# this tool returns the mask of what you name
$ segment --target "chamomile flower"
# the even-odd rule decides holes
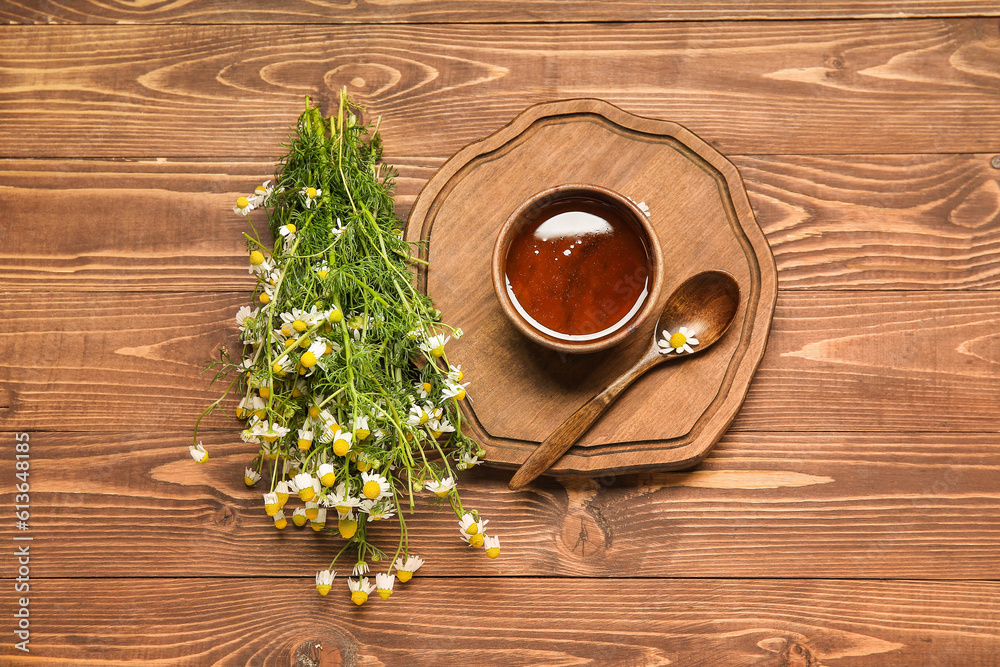
[[[263,494],[263,499],[265,510],[268,516],[274,516],[281,508],[281,504],[276,493],[271,492]]]
[[[254,308],[244,305],[239,308],[236,314],[235,318],[240,330],[243,335],[247,334],[247,329],[255,323],[255,319],[259,313],[260,308]]]
[[[234,213],[245,216],[256,207],[254,202],[249,198],[240,195],[237,199],[233,208]]]
[[[271,369],[274,374],[280,377],[286,377],[293,369],[291,360],[286,355],[283,359],[274,361]]]
[[[321,484],[326,487],[332,486],[336,480],[336,476],[334,466],[328,463],[322,463],[319,467],[317,472],[319,476]]]
[[[331,229],[331,233],[335,238],[339,238],[340,236],[347,228],[339,217],[337,217],[334,225]]]
[[[273,186],[270,186],[270,178],[261,185],[256,187],[253,195],[249,199],[252,204],[256,207],[263,205],[274,190]]]
[[[423,565],[425,561],[420,556],[410,555],[405,560],[401,557],[396,560],[394,564],[397,571],[397,576],[400,582],[404,583],[410,580],[415,572]]]
[[[332,583],[337,573],[331,570],[321,570],[317,572],[316,579],[316,588],[320,595],[324,596],[328,594],[332,587]]]
[[[280,226],[277,232],[288,241],[294,240],[297,231],[297,227],[292,223],[287,223],[287,224]]]
[[[396,514],[387,498],[382,500],[366,500],[361,503],[359,507],[359,511],[367,514],[367,522],[377,521],[392,518]]]
[[[325,528],[327,517],[327,508],[319,508],[315,517],[310,519],[310,526],[314,531],[318,532]]]
[[[360,416],[354,421],[353,428],[353,435],[359,440],[363,440],[369,437],[371,433],[369,427],[368,418],[365,416]]]
[[[427,399],[429,395],[432,390],[432,384],[426,382],[414,384],[414,388],[418,397],[422,399]]]
[[[311,474],[303,472],[298,474],[294,478],[294,482],[300,499],[306,502],[311,501],[320,491],[320,484],[319,480],[314,478]]]
[[[444,347],[451,337],[444,334],[438,334],[427,338],[419,344],[420,349],[427,353],[431,356],[435,358],[441,357],[444,353]]]
[[[197,445],[193,445],[189,446],[189,451],[193,459],[198,463],[204,463],[208,461],[209,457],[208,453],[207,453],[200,440]]]
[[[279,505],[283,507],[289,499],[291,490],[287,481],[283,480],[275,484],[274,493],[278,499]]]
[[[463,400],[466,396],[466,388],[470,383],[459,384],[449,378],[445,380],[444,384],[445,386],[442,392],[442,398],[445,399],[453,398],[457,400]]]
[[[481,462],[478,456],[465,452],[464,452],[456,465],[457,470],[464,470],[475,466]]]
[[[345,514],[338,514],[338,530],[342,538],[350,540],[349,539],[353,538],[357,531],[358,523],[356,514],[352,511]]]
[[[316,519],[318,515],[320,509],[318,503],[314,501],[309,501],[305,503],[305,515],[307,519],[312,520]]]
[[[484,548],[488,557],[495,560],[500,554],[500,541],[498,536],[486,536],[484,539]]]
[[[376,473],[364,472],[362,475],[362,493],[368,500],[376,500],[391,495],[388,480],[383,476]]]
[[[254,425],[251,430],[252,434],[259,437],[268,442],[274,442],[288,434],[290,429],[279,425],[275,423],[271,423],[266,420],[261,420]]]
[[[363,577],[356,581],[348,578],[348,586],[351,593],[351,599],[356,605],[360,606],[366,602],[371,592],[375,591],[375,586],[372,585],[367,577]]]
[[[251,487],[259,481],[261,477],[260,473],[249,467],[245,469],[244,483],[245,481],[246,486]]]
[[[273,517],[275,527],[280,530],[285,528],[287,525],[287,520],[285,516],[283,511],[278,511]]]
[[[329,263],[323,262],[323,263],[316,265],[315,269],[314,269],[321,280],[326,278],[330,271]]]
[[[662,338],[657,343],[661,354],[667,354],[674,353],[681,354],[685,352],[689,353],[693,353],[692,345],[698,345],[699,341],[695,337],[694,332],[685,327],[681,327],[678,331],[672,334],[665,329],[662,333]]]
[[[304,187],[299,192],[299,194],[305,197],[304,207],[308,209],[311,208],[316,199],[322,195],[322,191],[323,190],[311,187]]]
[[[338,428],[335,432],[332,440],[333,444],[333,451],[336,456],[346,456],[349,452],[352,446],[352,434],[348,432],[346,433]]]
[[[449,476],[439,481],[433,480],[425,483],[425,488],[439,497],[445,497],[451,490],[455,488],[456,483],[453,477]]]
[[[303,367],[308,369],[314,367],[317,363],[320,357],[326,353],[327,347],[327,343],[321,340],[317,340],[312,343],[306,352],[301,355],[299,362]]]
[[[410,408],[407,418],[408,423],[414,426],[419,426],[425,424],[429,420],[430,416],[423,405],[413,404]]]
[[[295,526],[300,527],[304,526],[308,519],[305,508],[296,508],[293,513],[292,517],[292,521]]]
[[[481,519],[476,522],[471,514],[465,513],[459,523],[461,538],[471,546],[478,547],[483,546],[484,540],[484,529],[489,520]]]
[[[356,563],[351,573],[355,576],[369,573],[369,567],[366,561],[361,560]]]
[[[358,507],[361,501],[360,499],[349,495],[346,489],[346,486],[343,482],[336,487],[333,495],[327,494],[325,501],[326,506],[336,508],[339,514],[344,515],[349,513],[354,509]]]
[[[440,438],[443,434],[453,432],[457,429],[443,416],[441,418],[429,420],[426,425],[431,434],[435,439]]]
[[[255,414],[261,420],[266,413],[266,402],[258,395],[251,395],[241,399],[237,406],[236,413],[237,417],[243,419]]]
[[[395,579],[395,575],[383,573],[377,573],[375,587],[380,598],[384,601],[388,599],[391,595]]]
[[[263,253],[255,250],[251,252],[250,257],[251,265],[247,273],[254,274],[259,277],[266,276],[272,272],[275,267],[271,260],[265,259]]]
[[[300,450],[307,451],[312,445],[314,438],[314,431],[310,429],[298,429],[297,446]]]
[[[449,365],[449,369],[447,373],[448,377],[455,382],[460,383],[464,377],[464,373],[461,369],[461,365]]]

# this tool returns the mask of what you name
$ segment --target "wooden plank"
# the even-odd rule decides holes
[[[243,221],[231,212],[233,200],[272,174],[277,155],[266,161],[150,160],[0,160],[0,205],[6,212],[0,223],[0,277],[9,291],[129,290],[156,291],[250,290],[252,286],[243,257]],[[742,175],[758,221],[767,235],[776,260],[781,289],[998,289],[1000,283],[1000,172],[990,165],[991,155],[825,156],[731,156]],[[397,213],[405,219],[418,192],[447,156],[386,158],[401,172],[397,182]]]
[[[397,155],[448,155],[502,126],[532,103],[572,97],[601,97],[635,114],[679,122],[726,154],[964,153],[1000,152],[1000,95],[995,23],[991,18],[904,21],[781,22],[438,26],[303,27],[299,26],[65,26],[55,30],[10,26],[0,36],[4,82],[0,92],[0,145],[7,157],[272,157],[300,111],[306,93],[331,110],[343,85],[374,114],[382,114],[387,149]]]
[[[601,581],[514,579],[411,580],[385,602],[374,598],[358,609],[348,600],[339,577],[329,597],[317,596],[309,579],[178,579],[114,580],[42,579],[32,583],[30,654],[9,658],[15,652],[10,634],[5,632],[0,654],[22,666],[72,663],[83,666],[136,664],[165,666],[236,665],[430,665],[453,664],[550,666],[573,664],[688,665],[693,664],[787,666],[847,663],[861,666],[986,665],[1000,652],[997,610],[1000,588],[996,582],[890,582],[701,580],[697,581]]]
[[[997,430],[996,407],[1000,402],[997,332],[1000,321],[1000,294],[993,292],[809,292],[781,292],[764,360],[750,385],[749,396],[730,430],[991,432]],[[6,326],[0,334],[0,428],[11,430],[106,431],[188,428],[220,391],[198,372],[223,344],[238,354],[234,313],[248,301],[246,293],[72,293],[48,295],[37,293],[28,300],[16,294],[0,295]],[[232,428],[232,423],[218,417],[207,422],[208,428]],[[489,379],[471,377],[470,395],[475,398],[476,384]]]
[[[694,472],[538,480],[522,493],[508,490],[509,471],[479,468],[459,475],[464,506],[478,509],[501,540],[502,556],[494,561],[460,541],[455,513],[419,495],[415,513],[405,515],[413,552],[428,560],[421,574],[429,576],[536,576],[682,578],[695,577],[997,579],[1000,553],[1000,489],[995,480],[1000,461],[1000,437],[996,434],[825,434],[729,433]],[[203,440],[212,458],[203,466],[190,461],[188,432],[31,433],[29,531],[16,531],[13,519],[0,525],[0,539],[31,535],[33,553],[44,577],[216,576],[300,576],[327,565],[343,544],[342,539],[291,526],[278,532],[262,510],[261,489],[248,489],[241,478],[254,450],[229,434],[210,434]],[[394,520],[373,526],[375,543],[392,555],[399,536]],[[8,445],[0,503],[14,507],[13,448]],[[0,558],[0,577],[15,577],[15,560]],[[109,570],[108,551],[129,554]]]
[[[995,3],[984,0],[953,0],[931,4],[914,0],[899,2],[880,0],[846,3],[825,0],[748,3],[737,0],[692,4],[680,2],[602,2],[527,0],[512,0],[499,5],[493,2],[455,0],[421,1],[404,0],[358,3],[319,3],[308,0],[288,0],[278,5],[262,0],[229,1],[223,5],[207,0],[149,6],[112,5],[92,0],[59,0],[40,4],[7,2],[0,6],[0,21],[14,24],[119,23],[247,24],[440,23],[490,23],[676,21],[789,19],[804,20],[843,18],[907,18],[999,15]]]

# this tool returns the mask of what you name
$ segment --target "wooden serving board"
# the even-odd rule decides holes
[[[490,256],[501,224],[520,203],[541,190],[564,183],[600,184],[647,205],[665,255],[665,280],[656,313],[676,287],[693,274],[713,268],[733,273],[741,287],[741,305],[730,331],[713,348],[689,360],[663,365],[638,381],[551,470],[550,474],[601,474],[648,469],[680,469],[697,464],[727,429],[743,402],[752,377],[764,353],[777,293],[776,267],[769,246],[754,217],[737,169],[724,157],[686,129],[674,123],[635,116],[595,98],[544,103],[529,108],[500,131],[459,151],[431,178],[414,203],[406,233],[408,240],[425,242],[420,253],[429,264],[418,271],[418,284],[433,298],[445,321],[468,334],[448,344],[448,360],[461,366],[471,384],[463,410],[465,430],[482,444],[491,463],[515,467],[561,422],[638,359],[652,337],[655,315],[633,339],[609,351],[586,355],[565,355],[538,346],[520,334],[504,316],[491,284]]]

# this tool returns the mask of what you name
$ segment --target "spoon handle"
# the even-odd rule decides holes
[[[510,489],[519,490],[531,482],[555,463],[597,420],[632,383],[661,359],[648,354],[601,392],[581,407],[545,439],[529,456],[513,476],[509,484]]]

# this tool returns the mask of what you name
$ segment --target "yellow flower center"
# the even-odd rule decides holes
[[[421,425],[426,424],[429,419],[429,417],[426,412],[421,411],[421,413],[419,423]]]
[[[331,589],[331,585],[321,584],[316,586],[317,590],[318,590],[319,594],[324,596],[328,594]]]
[[[456,400],[461,400],[465,399],[467,394],[464,388],[460,388],[456,394],[455,397]]]
[[[299,319],[295,319],[291,324],[292,328],[296,331],[300,333],[305,331],[309,326],[303,321]]]
[[[298,344],[300,348],[309,348],[312,343],[311,339],[306,335],[299,340]]]
[[[272,516],[276,515],[280,508],[278,504],[267,503],[269,504],[265,504],[265,511],[268,516]]]
[[[310,520],[315,520],[318,516],[319,510],[318,506],[316,507],[307,507],[305,511],[305,516]]]
[[[297,526],[301,527],[305,525],[306,521],[306,516],[299,513],[293,514],[292,522]]]
[[[236,206],[241,209],[245,208],[249,205],[249,201],[246,197],[240,196],[236,202]]]
[[[359,606],[365,603],[368,598],[368,594],[360,590],[352,591],[351,598],[354,603]]]
[[[349,452],[350,448],[350,444],[347,440],[343,439],[338,439],[333,446],[333,450],[336,456],[345,456]],[[367,483],[366,486],[367,489]]]
[[[363,460],[357,462],[356,467],[359,472],[366,472],[372,468],[371,464],[367,461]]]
[[[317,361],[316,357],[314,353],[310,351],[306,351],[302,356],[300,360],[301,365],[306,368],[310,368],[316,365]]]
[[[479,533],[479,528],[477,522],[472,522],[465,530],[466,535],[475,535]]]
[[[356,437],[360,440],[364,440],[370,436],[370,430],[363,428],[359,428],[354,431]]]
[[[448,495],[448,490],[443,490],[439,491],[435,491],[434,493],[439,497],[443,497],[442,498]]]
[[[286,323],[281,326],[280,330],[283,335],[287,337],[292,335],[292,331],[290,323]]]
[[[315,405],[309,406],[309,416],[315,419],[318,418],[320,413],[320,409]]]
[[[315,198],[317,195],[317,190],[312,187],[308,187],[306,193],[309,198]]]
[[[430,351],[431,356],[437,358],[441,357],[444,353],[444,345],[439,345]]]
[[[343,313],[338,309],[334,309],[328,316],[328,321],[334,323],[338,323],[344,319]]]
[[[283,517],[275,521],[275,527],[280,530],[285,528],[287,525],[287,521],[288,520]]]
[[[397,570],[396,574],[399,581],[404,583],[410,580],[413,576],[413,572],[408,571],[404,570]]]
[[[377,589],[377,592],[380,598],[384,601],[388,599],[391,595],[393,591],[386,589]]]
[[[381,494],[381,487],[379,483],[373,479],[364,484],[362,491],[365,496],[369,499],[375,499]]]
[[[312,444],[312,440],[302,439],[298,439],[297,445],[299,449],[304,451],[309,449]]]
[[[250,253],[250,263],[254,266],[258,266],[264,262],[265,260],[263,253],[257,250],[255,250]]]
[[[486,550],[486,554],[489,558],[493,559],[497,558],[500,554],[500,547],[493,547]]]
[[[457,372],[457,382],[461,382],[464,377],[464,373],[460,370],[458,371]]]
[[[311,521],[310,526],[314,531],[319,532],[325,528],[325,522]]]
[[[290,234],[294,234],[297,230],[296,226],[292,223],[288,223],[286,226],[287,232]]]
[[[291,397],[296,398],[300,397],[303,395],[301,390],[298,386],[294,386],[291,392]]]
[[[325,279],[325,278],[328,274],[328,270],[322,269],[318,271],[318,274],[321,279]]]
[[[329,487],[333,485],[336,481],[336,477],[334,472],[328,472],[321,477],[320,480],[323,485]]]
[[[670,346],[674,348],[680,348],[688,341],[685,335],[679,332],[675,332],[677,333],[672,334],[669,340]]]
[[[268,304],[271,300],[267,293],[262,292],[259,296],[259,301],[263,304]]]
[[[482,534],[478,533],[471,536],[469,540],[469,544],[474,547],[482,547],[484,543],[484,539]]]
[[[262,399],[267,400],[270,396],[270,388],[266,387],[260,387],[258,390],[259,394]]]
[[[285,374],[284,368],[281,362],[274,362],[272,366],[272,371],[276,374],[281,375]]]
[[[244,481],[247,486],[252,486],[257,482],[250,477],[245,475],[244,480]]]
[[[343,539],[350,539],[356,534],[357,528],[357,520],[340,520],[338,523],[338,529]]]
[[[309,486],[299,490],[299,498],[305,502],[311,501],[315,496],[315,489],[311,486]]]

